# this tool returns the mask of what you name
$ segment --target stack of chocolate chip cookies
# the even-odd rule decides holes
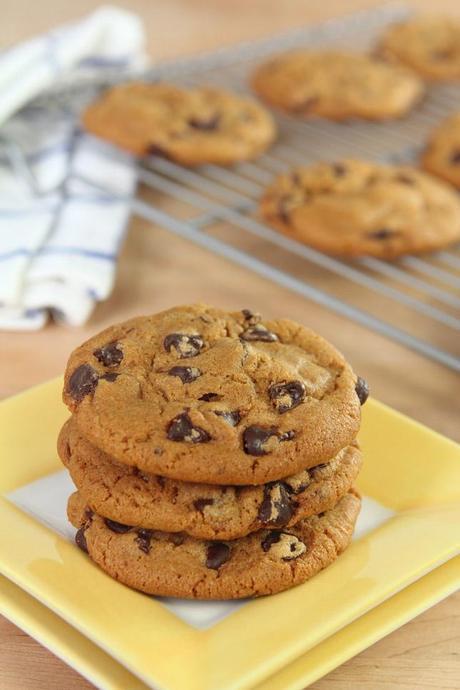
[[[68,514],[77,531],[76,542],[106,573],[127,585],[150,594],[203,599],[233,599],[274,593],[303,582],[332,562],[350,544],[361,501],[353,486],[363,461],[356,439],[360,424],[360,406],[368,396],[367,385],[330,344],[307,328],[286,319],[267,321],[248,310],[231,313],[201,305],[174,308],[153,316],[136,318],[103,331],[73,351],[65,374],[64,401],[73,413],[60,432],[58,452],[78,490],[69,499]]]

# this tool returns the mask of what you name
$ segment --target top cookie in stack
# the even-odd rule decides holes
[[[260,316],[248,311],[229,313],[203,306],[188,306],[168,310],[157,315],[136,318],[107,329],[72,352],[65,375],[64,401],[74,414],[78,428],[89,441],[119,461],[146,471],[181,480],[215,484],[259,484],[279,479],[332,458],[355,438],[360,425],[360,403],[355,390],[356,377],[342,356],[325,340],[306,328],[288,320],[262,321]]]
[[[153,594],[203,598],[233,598],[272,593],[303,582],[331,562],[350,543],[361,500],[352,487],[363,462],[356,438],[360,422],[360,406],[368,396],[367,384],[356,377],[342,356],[327,342],[304,327],[287,320],[266,321],[248,310],[230,313],[200,305],[175,308],[153,316],[139,318],[111,327],[72,352],[65,376],[64,399],[74,415],[61,429],[58,451],[79,491],[69,501],[69,519],[78,529],[77,542],[110,575],[131,586]]]

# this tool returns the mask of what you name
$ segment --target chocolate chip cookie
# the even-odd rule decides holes
[[[260,203],[260,213],[269,224],[295,239],[330,254],[349,256],[366,255],[390,259],[406,254],[417,254],[436,250],[460,240],[460,204],[458,196],[450,186],[427,174],[406,166],[386,166],[358,160],[347,160],[334,163],[320,163],[295,169],[277,178],[265,193]]]
[[[431,81],[447,81],[460,79],[460,21],[451,16],[447,17],[428,16],[410,19],[406,22],[391,25],[382,38],[379,47],[379,53],[389,60],[408,66],[414,70],[424,78]]]
[[[425,169],[431,173],[449,182],[460,190],[460,112],[443,121],[433,133],[423,154],[422,159],[422,164]]]
[[[110,576],[129,586],[150,594],[195,599],[236,599],[276,593],[304,582],[334,561],[349,544],[360,508],[360,499],[356,493],[350,492],[345,495],[334,508],[320,515],[308,518],[288,529],[261,530],[234,541],[204,541],[185,535],[134,528],[105,519],[89,510],[78,495],[71,497],[68,508],[69,518],[77,528],[76,543]]]
[[[83,115],[83,124],[86,130],[136,155],[143,156],[151,155],[165,157],[187,166],[192,166],[209,163],[226,165],[255,158],[268,148],[275,138],[276,130],[273,118],[267,111],[254,101],[229,92],[210,88],[183,89],[169,84],[133,82],[113,87],[87,108]]]
[[[425,92],[420,79],[407,69],[387,64],[375,58],[366,55],[341,52],[296,51],[274,57],[261,65],[253,74],[252,85],[256,93],[269,103],[298,116],[306,117],[317,116],[339,121],[354,118],[381,120],[400,117],[409,111]]]
[[[286,319],[266,320],[246,309],[240,312],[229,313],[203,305],[174,307],[154,316],[140,317],[111,327],[87,341],[71,354],[65,374],[64,398],[83,436],[118,461],[150,473],[185,481],[223,485],[262,484],[292,475],[330,459],[355,439],[360,423],[361,384],[344,358],[325,340],[307,328]]]
[[[352,486],[361,468],[362,458],[357,445],[353,444],[339,452],[334,459],[279,481],[260,486],[214,486],[183,482],[145,473],[116,461],[90,444],[79,432],[72,418],[63,426],[58,443],[58,451],[81,495],[91,510],[106,518],[130,525],[171,532],[184,532],[197,538],[229,540],[244,536],[263,527],[288,527],[309,516],[332,508]]]

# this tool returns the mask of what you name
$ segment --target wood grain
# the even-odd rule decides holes
[[[249,306],[269,316],[285,315],[306,323],[330,339],[349,357],[357,371],[371,381],[373,395],[453,438],[460,440],[458,378],[448,370],[270,283],[140,220],[133,220],[120,262],[115,290],[110,298],[98,307],[85,328],[73,329],[52,325],[34,334],[0,333],[0,399],[62,372],[69,351],[87,337],[111,323],[137,314],[155,311],[180,302],[205,301],[231,308]],[[144,17],[148,33],[148,47],[153,57],[169,57],[194,53],[261,36],[375,4],[366,0],[331,0],[321,3],[304,0],[160,0],[131,0],[121,4]],[[460,690],[460,594],[443,602],[345,664],[311,687],[317,690]],[[6,620],[0,618],[0,690],[87,690],[93,687],[37,643]],[[4,47],[86,13],[100,4],[95,0],[80,0],[78,4],[55,0],[32,3],[28,0],[1,0],[0,46]],[[456,0],[437,0],[436,10],[460,11]],[[432,8],[431,0],[419,0],[411,4],[422,9]]]

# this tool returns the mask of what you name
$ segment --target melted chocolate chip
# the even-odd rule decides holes
[[[123,534],[129,532],[133,527],[105,518],[104,517],[104,521],[107,527],[112,531],[118,534]]]
[[[218,126],[221,118],[219,114],[216,114],[207,119],[193,118],[188,119],[188,125],[194,129],[205,131],[211,131],[216,130]]]
[[[449,158],[449,163],[456,165],[460,165],[460,149],[455,149],[451,154]]]
[[[366,380],[359,376],[358,376],[355,387],[355,390],[358,397],[361,405],[362,405],[367,401],[369,394],[369,388],[368,384]]]
[[[193,357],[199,354],[204,345],[202,338],[198,335],[190,335],[179,333],[173,333],[166,336],[164,340],[164,347],[167,352],[170,352],[173,347],[181,358],[186,358]]]
[[[245,453],[255,456],[262,456],[267,454],[271,451],[265,447],[267,443],[272,437],[278,437],[278,433],[277,429],[272,427],[268,428],[254,425],[254,426],[247,427],[243,433],[243,445]]]
[[[75,535],[75,541],[78,547],[83,551],[87,553],[88,553],[88,549],[85,534],[85,528],[84,526],[79,528]]]
[[[226,422],[232,426],[237,426],[241,419],[241,415],[238,410],[234,411],[224,411],[216,410],[215,413],[218,416],[222,417]]]
[[[368,232],[368,237],[372,239],[377,239],[375,240],[383,241],[388,239],[398,234],[397,231],[387,228],[383,228],[369,233]]]
[[[229,560],[230,554],[230,547],[226,544],[220,542],[216,542],[209,545],[207,549],[206,558],[206,568],[218,570],[223,564]]]
[[[198,512],[203,512],[203,510],[206,506],[213,505],[214,503],[214,499],[210,498],[200,498],[196,500],[195,500],[193,504],[196,510],[200,511]]]
[[[246,341],[252,341],[273,342],[278,341],[278,336],[264,327],[262,324],[257,324],[246,329],[240,336],[240,338]]]
[[[67,386],[67,390],[71,397],[77,402],[81,402],[85,396],[94,393],[98,383],[98,373],[88,364],[84,364],[77,367],[70,377]]]
[[[199,427],[195,427],[187,413],[184,412],[173,419],[169,424],[167,431],[167,435],[168,439],[177,442],[202,443],[208,442],[211,438],[207,431]]]
[[[98,349],[97,349],[92,353],[98,361],[107,367],[116,366],[120,364],[123,359],[124,355],[120,345],[118,342],[111,342]]]
[[[261,543],[262,550],[267,553],[272,545],[279,542],[281,538],[282,532],[276,531],[270,531]]]
[[[295,507],[285,486],[281,482],[264,486],[264,497],[259,509],[258,516],[261,522],[265,525],[272,525],[275,527],[281,527],[287,524],[293,515]]]
[[[296,436],[296,432],[293,430],[289,430],[279,435],[279,441],[282,442],[291,440]]]
[[[162,158],[169,159],[169,154],[166,150],[155,144],[150,144],[146,150],[146,154],[149,155],[156,156]]]
[[[346,175],[346,166],[341,163],[335,163],[337,164],[333,164],[332,168],[335,176],[338,177],[342,177]]]
[[[180,366],[176,366],[171,368],[168,372],[169,375],[179,377],[182,383],[188,383],[192,382],[201,376],[202,372],[197,368],[193,367]]]
[[[137,536],[135,540],[140,550],[147,554],[150,552],[151,546],[152,535],[152,531],[147,529],[139,529],[137,532]]]
[[[284,382],[271,385],[268,390],[269,396],[276,410],[281,414],[282,414],[294,408],[303,402],[306,392],[305,385],[300,381],[294,380],[296,381]]]
[[[221,396],[215,393],[209,392],[211,393],[206,393],[199,397],[199,400],[207,402],[212,401],[219,400]]]
[[[114,372],[109,372],[99,377],[100,379],[105,380],[109,382],[114,382],[119,376],[119,374]]]

